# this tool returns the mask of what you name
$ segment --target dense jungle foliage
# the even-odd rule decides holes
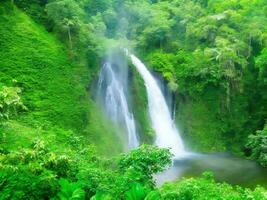
[[[102,61],[110,47],[128,47],[144,60],[152,71],[161,74],[175,98],[176,120],[187,148],[193,151],[208,152],[229,151],[256,161],[267,167],[267,0],[1,0],[0,5],[0,199],[77,199],[108,200],[115,199],[138,200],[156,200],[160,199],[189,200],[219,199],[226,200],[267,200],[267,190],[260,186],[250,189],[226,183],[218,183],[208,171],[198,178],[186,178],[157,187],[154,178],[155,174],[162,171],[171,165],[171,155],[168,150],[146,145],[123,155],[125,147],[118,128],[113,125],[100,110],[93,97],[93,89]],[[134,112],[143,143],[153,143],[153,132],[149,124],[146,107],[146,95],[142,81],[136,72],[132,70],[132,85]]]

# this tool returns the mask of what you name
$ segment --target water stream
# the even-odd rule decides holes
[[[166,182],[171,181],[179,180],[184,177],[190,178],[191,177],[197,177],[201,176],[203,172],[209,171],[213,173],[215,179],[220,182],[225,182],[250,188],[254,188],[258,185],[262,186],[267,187],[267,169],[262,167],[254,161],[246,160],[232,155],[227,153],[215,153],[211,154],[191,154],[186,157],[179,159],[174,160],[173,164],[170,168],[163,172],[155,176],[156,181],[159,186]]]
[[[170,148],[171,152],[173,153],[175,157],[182,157],[186,154],[182,140],[176,127],[172,120],[171,113],[167,105],[166,101],[162,92],[156,80],[155,79],[143,63],[134,55],[130,54],[131,59],[133,64],[136,68],[142,77],[145,83],[147,93],[148,101],[148,106],[150,118],[152,123],[152,127],[156,134],[156,139],[155,144],[160,147],[166,148]]]
[[[108,117],[115,123],[125,129],[127,133],[128,137],[128,149],[132,149],[138,147],[139,143],[134,119],[133,114],[129,111],[129,107],[127,101],[126,94],[127,80],[127,76],[124,70],[118,65],[113,65],[108,61],[103,64],[101,69],[98,84],[99,97],[106,112]]]

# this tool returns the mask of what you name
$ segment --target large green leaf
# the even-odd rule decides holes
[[[139,183],[134,183],[131,188],[130,190],[125,193],[126,200],[142,200],[144,199],[146,195],[146,191],[144,187]]]

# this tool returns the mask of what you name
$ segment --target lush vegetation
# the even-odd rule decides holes
[[[217,183],[211,173],[204,173],[202,177],[186,179],[157,187],[153,178],[155,174],[164,170],[171,164],[171,153],[167,150],[145,145],[126,154],[122,154],[124,146],[120,131],[102,113],[97,104],[93,99],[93,92],[99,68],[110,47],[126,46],[144,59],[148,66],[163,77],[175,97],[177,122],[188,148],[204,152],[227,151],[248,157],[266,167],[267,163],[267,92],[267,0],[72,0],[5,0],[0,2],[0,199],[81,199],[104,200],[118,199],[135,200],[181,199],[186,200],[220,199],[225,200],[260,200],[267,199],[267,190],[259,186],[254,189],[249,189],[224,183]],[[153,143],[154,135],[148,116],[145,89],[142,81],[135,70],[131,70],[131,75],[129,88],[133,94],[131,98],[134,113],[142,142]]]
[[[0,160],[0,176],[1,190],[0,199],[7,199],[84,199],[101,200],[124,199],[129,200],[188,199],[247,199],[260,200],[267,199],[265,189],[258,187],[253,191],[249,189],[244,189],[240,187],[233,187],[226,183],[220,184],[214,181],[211,173],[204,174],[203,177],[195,179],[186,179],[176,184],[167,184],[159,189],[155,189],[155,183],[152,175],[165,169],[171,162],[169,151],[151,146],[142,146],[138,149],[133,151],[127,155],[123,155],[115,159],[101,159],[97,157],[92,148],[76,139],[76,144],[72,138],[64,142],[64,149],[58,149],[53,151],[44,141],[37,139],[33,141],[30,148],[24,148],[17,151],[8,152],[2,148]]]

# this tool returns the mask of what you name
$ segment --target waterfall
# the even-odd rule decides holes
[[[176,158],[182,156],[186,153],[185,152],[182,140],[176,127],[172,119],[171,114],[169,110],[167,105],[166,100],[155,79],[143,63],[134,55],[130,54],[131,61],[144,80],[147,92],[148,99],[149,113],[151,120],[152,124],[152,128],[156,131],[156,139],[155,144],[160,147],[169,148]]]
[[[138,147],[139,145],[135,123],[133,115],[129,110],[126,97],[125,90],[126,84],[124,80],[126,78],[126,74],[122,72],[124,70],[117,69],[116,72],[114,68],[119,66],[113,66],[110,62],[106,62],[102,67],[100,73],[98,84],[98,89],[100,98],[103,106],[108,116],[113,122],[122,127],[126,129],[128,136],[128,148],[131,149]]]

